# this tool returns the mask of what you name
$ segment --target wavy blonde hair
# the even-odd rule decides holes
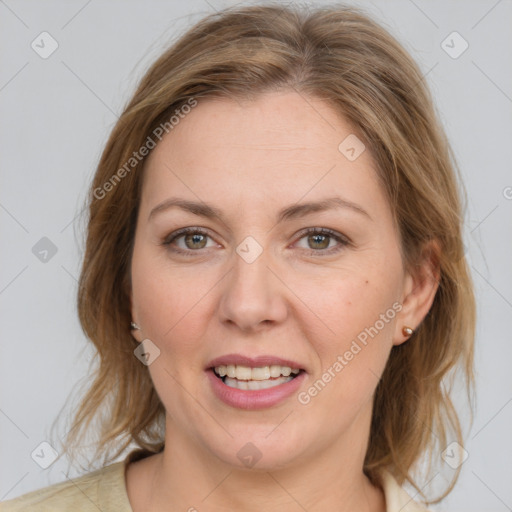
[[[113,130],[102,155],[90,190],[85,254],[79,282],[78,301],[79,318],[84,331],[97,350],[94,380],[75,412],[64,450],[71,454],[96,419],[97,423],[96,456],[103,455],[104,465],[118,457],[131,443],[152,453],[162,450],[164,439],[164,409],[146,367],[132,354],[137,345],[130,331],[130,265],[145,157],[100,197],[98,192],[146,141],[153,131],[187,101],[214,97],[250,99],[263,92],[290,89],[325,101],[353,125],[372,153],[400,233],[405,265],[409,268],[418,263],[424,244],[433,239],[439,242],[439,286],[431,309],[409,341],[393,348],[375,394],[374,409],[364,471],[374,483],[383,467],[392,472],[401,484],[407,481],[418,488],[411,473],[421,456],[429,452],[430,461],[452,438],[463,444],[461,425],[445,384],[455,368],[460,368],[470,398],[473,387],[473,350],[475,323],[475,304],[472,281],[464,255],[462,235],[464,193],[453,155],[439,122],[423,74],[402,46],[383,28],[358,9],[341,6],[318,7],[313,9],[269,5],[226,9],[205,18],[189,30],[149,68]],[[441,498],[450,492],[458,476],[458,472]]]

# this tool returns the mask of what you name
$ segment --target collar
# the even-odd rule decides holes
[[[386,504],[386,512],[428,512],[428,509],[424,505],[417,502],[401,487],[391,473],[386,470],[382,470],[380,474],[380,482],[385,496]]]

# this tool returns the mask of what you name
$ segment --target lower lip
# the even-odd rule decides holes
[[[214,392],[217,397],[226,404],[236,408],[249,410],[264,409],[275,405],[283,401],[295,393],[302,383],[305,377],[305,372],[301,371],[298,375],[291,380],[283,384],[270,388],[258,390],[242,390],[228,386],[211,369],[206,371]]]

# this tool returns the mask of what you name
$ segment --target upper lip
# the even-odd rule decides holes
[[[262,367],[274,365],[285,366],[295,369],[299,369],[303,370],[305,368],[300,364],[295,361],[286,359],[271,355],[262,355],[255,357],[246,356],[239,354],[228,354],[226,355],[220,356],[212,360],[208,364],[207,369],[215,368],[215,367],[223,365],[241,365],[251,367]]]

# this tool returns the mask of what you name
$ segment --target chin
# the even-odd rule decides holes
[[[233,437],[228,440],[224,439],[220,442],[210,444],[211,452],[226,464],[235,468],[256,471],[273,471],[293,466],[301,457],[305,445],[304,440],[295,439],[293,435],[285,431],[277,432],[271,430],[276,428],[276,424],[270,427],[267,424],[260,428],[252,427],[241,429],[238,435],[232,433]]]

